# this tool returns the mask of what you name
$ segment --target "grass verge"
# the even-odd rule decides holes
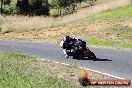
[[[88,17],[84,19],[82,19],[86,22],[93,22],[99,20],[116,20],[120,18],[126,17],[129,18],[127,17],[132,17],[132,9],[131,11],[132,7],[131,5],[126,5],[128,6],[124,6],[119,8],[113,9],[111,11],[111,9],[104,12],[99,13],[95,15]]]
[[[102,37],[87,39],[86,38],[87,43],[93,45],[108,46],[120,48],[127,48],[132,49],[132,42],[131,44],[132,38],[132,28],[128,26],[126,26],[119,24],[114,25],[110,26],[105,29],[100,31],[101,32],[103,32],[99,35],[101,36],[101,35],[105,37],[103,38],[104,37],[100,38]]]
[[[91,39],[87,39],[86,42],[87,44],[91,45],[104,46],[114,47],[118,48],[122,48],[131,49],[132,47],[132,43],[130,43],[124,44],[126,43],[121,44],[120,42],[116,42],[111,40],[103,40]]]
[[[16,53],[10,53],[0,52],[0,88],[76,88],[78,87],[68,81],[63,79],[64,78],[59,78],[56,76],[52,74],[52,75],[46,71],[49,69],[44,68],[45,67],[41,68],[38,66],[44,66],[47,64],[42,64],[37,61],[36,58],[20,54]],[[44,69],[45,69],[47,70],[45,71]]]
[[[81,76],[81,71],[78,67],[69,65],[69,66],[58,64],[48,61],[43,61],[34,57],[29,56],[18,53],[6,52],[0,51],[0,88],[84,88],[79,85],[78,78],[79,77]],[[89,72],[89,78],[92,79],[116,79],[105,75],[104,75],[90,71]],[[96,86],[99,88],[106,88],[108,87],[102,86]],[[126,87],[123,86],[118,88],[129,88],[131,87]],[[112,88],[117,88],[117,86],[112,86]],[[93,86],[89,86],[89,88],[93,88]]]

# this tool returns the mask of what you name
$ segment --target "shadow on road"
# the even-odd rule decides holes
[[[96,58],[95,61],[111,61],[113,60],[105,59]]]
[[[97,58],[94,60],[91,58],[79,58],[76,60],[87,60],[100,61],[113,61],[108,59]]]

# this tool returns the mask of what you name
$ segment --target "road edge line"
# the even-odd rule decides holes
[[[83,69],[91,71],[101,74],[115,78],[120,79],[124,79],[124,78],[116,76],[106,73],[95,70],[89,69],[84,67],[78,66],[80,68],[85,68]],[[53,61],[44,59],[40,59],[44,61],[49,61],[53,62],[57,64],[67,65],[71,65],[72,66],[71,64],[61,63],[62,62]]]

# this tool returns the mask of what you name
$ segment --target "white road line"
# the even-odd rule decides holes
[[[61,63],[59,64],[65,65],[65,63]]]
[[[51,60],[46,60],[49,61]]]
[[[54,62],[58,64],[61,62]]]
[[[71,65],[69,64],[64,64],[67,65]]]
[[[120,79],[125,79],[123,78],[109,74],[102,72],[90,69],[86,68],[83,69],[91,71],[101,74],[115,78]],[[80,67],[79,66],[79,68],[80,68]]]
[[[45,61],[47,59],[40,59]]]
[[[115,78],[120,79],[125,79],[117,76],[116,76],[106,73],[95,70],[90,69],[79,66],[79,68],[84,68],[86,70],[95,72],[101,74]],[[69,64],[63,63],[54,61],[48,60],[45,61],[50,61],[58,64],[67,65],[71,65]],[[42,59],[40,60],[44,60],[46,59]],[[131,80],[131,82],[132,82],[132,81]]]

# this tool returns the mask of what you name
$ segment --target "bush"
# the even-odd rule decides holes
[[[13,13],[14,11],[14,10],[11,6],[7,5],[5,7],[4,5],[3,12],[4,14],[9,15]]]
[[[17,2],[17,6],[16,4],[18,11],[18,13],[22,14],[23,13],[26,15],[49,15],[49,11],[48,2],[47,0],[18,0]]]
[[[4,5],[9,5],[11,1],[12,0],[4,0]]]

